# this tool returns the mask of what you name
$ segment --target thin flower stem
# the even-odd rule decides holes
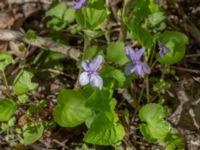
[[[125,41],[127,33],[127,31],[126,27],[123,22],[123,18],[122,17],[124,16],[128,16],[130,11],[130,9],[132,5],[132,2],[133,4],[134,0],[124,0],[122,11],[122,15],[120,22],[121,20],[121,24],[120,37],[119,36],[120,41]]]
[[[156,59],[150,66],[151,69],[156,65],[157,61]]]
[[[145,85],[145,81],[143,81],[142,87],[138,100],[137,104],[139,107],[140,102],[142,98],[142,96],[144,92]]]
[[[155,100],[157,100],[155,99],[161,96],[161,92],[158,92],[158,94],[151,98],[150,102],[153,102]],[[165,76],[165,72],[163,70],[161,76],[160,80],[164,80]],[[169,66],[165,65],[164,68],[165,69]],[[155,61],[153,65],[152,66],[157,62]]]
[[[11,97],[11,93],[10,90],[6,76],[4,71],[2,71],[2,76],[3,82],[6,88],[6,95],[9,97]]]
[[[110,28],[108,24],[108,20],[105,24],[106,24],[106,28],[109,28],[105,31],[105,35],[104,33],[107,43],[107,44],[111,43],[110,34]]]
[[[165,76],[165,69],[169,66],[165,65],[164,66],[164,72],[163,70],[161,76],[160,80],[164,80]],[[162,96],[161,95],[161,91],[158,92],[158,97]],[[156,97],[155,96],[155,98],[156,98]],[[153,98],[153,100],[154,100],[154,99]]]
[[[165,71],[168,67],[168,65],[164,65],[164,71],[162,71],[161,78],[159,78],[164,80],[165,76]]]
[[[154,62],[153,63],[153,59],[155,56],[155,45],[152,49],[152,56],[151,54],[149,65],[151,66]]]
[[[83,52],[82,61],[83,61],[85,57],[85,53],[90,44],[90,37],[88,37],[84,32],[84,47]]]
[[[133,116],[131,120],[132,123],[134,120],[134,118],[136,118],[138,110],[139,112],[140,106],[140,102],[142,98],[142,96],[144,92],[145,85],[145,81],[143,81],[142,88],[140,92],[139,98],[138,99],[135,103],[135,108],[136,108],[133,114]]]
[[[135,90],[135,86],[136,86],[134,79],[133,82],[130,84],[131,94],[133,96],[133,104],[132,104],[135,107],[137,106],[136,97],[138,96],[136,94],[137,92],[135,92],[136,90]],[[134,92],[133,92],[134,91]]]
[[[156,100],[156,98],[160,96],[160,93],[156,94],[155,96],[151,98],[150,102],[154,102],[152,101]]]
[[[149,78],[147,74],[146,78],[145,83],[146,81],[146,90],[147,102],[149,103],[150,102],[149,95],[150,95],[149,92]]]
[[[84,43],[83,54],[81,59],[81,63],[85,58],[85,53],[90,44],[90,39],[84,32]],[[77,80],[74,87],[77,88],[79,87],[79,83],[78,79]],[[82,69],[80,68],[79,70],[78,77],[80,76]]]

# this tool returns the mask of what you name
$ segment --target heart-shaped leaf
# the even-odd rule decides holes
[[[29,123],[23,127],[23,131],[24,143],[26,145],[31,144],[35,142],[42,136],[44,129],[43,124],[40,122],[33,122]]]
[[[33,83],[31,80],[33,76],[34,76],[32,72],[28,72],[28,71],[23,70],[19,72],[14,81],[14,86],[13,88],[16,95],[21,95],[25,94],[30,91],[36,89],[38,85],[37,83]]]
[[[185,47],[188,43],[188,39],[187,36],[182,33],[178,32],[167,31],[160,35],[160,40],[170,51],[163,56],[162,58],[157,55],[157,58],[160,63],[166,64],[170,65],[176,63],[182,59],[184,57],[185,53]]]
[[[16,110],[17,106],[15,102],[13,100],[9,99],[4,99],[6,100],[1,100],[0,103],[0,121],[6,121],[10,119],[13,114]]]
[[[7,52],[0,52],[0,71],[4,71],[5,67],[13,62],[13,58],[11,54]]]
[[[103,112],[99,114],[98,115],[94,120],[91,125],[84,138],[84,141],[92,144],[105,145],[115,145],[120,143],[120,142],[123,138],[125,134],[125,132],[123,126],[118,122],[118,118],[115,112],[109,112],[103,113]]]
[[[58,105],[54,108],[53,115],[54,119],[60,126],[65,127],[73,127],[78,125],[84,122],[88,117],[92,115],[92,113],[90,109],[85,106],[86,98],[78,91],[67,89],[62,89],[59,94],[57,98],[58,102]]]

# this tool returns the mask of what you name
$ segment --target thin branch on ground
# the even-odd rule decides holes
[[[72,59],[77,60],[78,60],[81,54],[80,50],[74,48],[70,46],[62,45],[64,44],[59,44],[53,41],[46,38],[40,37],[38,36],[36,40],[33,40],[26,38],[25,34],[22,33],[18,31],[10,30],[0,30],[0,41],[9,41],[18,40],[26,43],[32,45],[30,46],[34,46],[45,49],[46,50],[54,51],[55,52],[59,52],[67,56]]]
[[[200,74],[200,70],[192,69],[180,67],[172,66],[170,68],[177,70],[188,72],[193,73]]]

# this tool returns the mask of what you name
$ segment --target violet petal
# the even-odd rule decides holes
[[[132,56],[134,56],[135,52],[134,51],[130,46],[126,46],[125,48],[125,52],[129,60],[132,60]]]
[[[74,3],[74,9],[80,9],[82,7],[87,5],[87,0],[79,0],[79,1]]]
[[[132,63],[130,63],[126,65],[125,70],[125,74],[128,75],[129,75],[135,71],[135,65]]]
[[[169,52],[170,50],[166,47],[159,41],[158,40],[158,45],[160,50],[159,53],[160,57],[162,58],[165,54]]]
[[[81,86],[83,86],[89,83],[90,77],[89,73],[88,72],[84,72],[80,74],[79,78],[79,82]]]
[[[99,55],[95,57],[90,64],[90,70],[93,71],[98,71],[98,70],[103,62],[104,60],[103,56]]]
[[[87,60],[83,61],[81,64],[82,68],[86,71],[89,71],[90,69],[89,61]]]
[[[135,53],[132,57],[133,60],[135,61],[140,60],[141,57],[144,53],[145,52],[145,48],[142,48],[138,50],[135,50]]]
[[[143,77],[144,75],[144,73],[142,69],[142,63],[140,62],[141,63],[137,63],[135,66],[135,73]]]
[[[103,81],[101,77],[97,74],[91,74],[90,81],[90,83],[92,86],[99,87],[97,88],[101,89],[103,85]]]
[[[143,71],[147,74],[150,74],[151,72],[151,70],[149,66],[144,62],[142,64]]]
[[[159,56],[162,58],[164,56],[164,52],[163,54],[162,50],[159,51]]]
[[[144,54],[145,50],[145,48],[142,48],[138,50],[136,47],[136,49],[132,49],[130,46],[126,46],[128,47],[125,47],[125,52],[126,54],[129,59],[129,60],[133,61],[137,61],[140,60],[141,56]]]

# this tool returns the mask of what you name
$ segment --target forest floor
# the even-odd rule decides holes
[[[175,72],[175,77],[169,75],[165,76],[172,85],[170,89],[166,90],[164,94],[167,99],[166,104],[172,109],[172,113],[166,118],[186,139],[186,150],[200,150],[200,18],[200,0],[180,0],[174,5],[167,5],[163,2],[162,6],[167,16],[167,24],[168,28],[185,33],[190,38],[185,57],[180,63],[170,66]],[[41,37],[45,37],[52,32],[47,26],[47,22],[48,18],[45,15],[45,13],[51,5],[51,1],[47,0],[0,0],[0,51],[10,51],[17,58],[24,58],[26,62],[31,64],[29,58],[35,57],[39,52],[40,43],[30,44],[29,42],[28,51],[24,52],[20,52],[17,45],[21,42],[15,37],[13,41],[7,34],[9,40],[5,39],[8,38],[2,33],[7,30],[8,34],[12,30],[23,32],[32,29]],[[41,79],[36,79],[40,84],[38,91],[31,93],[36,97],[41,99],[45,98],[49,101],[48,106],[42,114],[43,119],[51,119],[51,113],[55,103],[59,88],[64,86],[73,87],[76,81],[78,71],[76,68],[74,60],[69,59],[62,61],[66,69],[55,78]],[[57,127],[53,129],[46,130],[41,140],[29,146],[19,146],[19,149],[31,149],[38,150],[47,149],[51,150],[64,149],[73,149],[73,147],[80,146],[83,144],[81,140],[83,136],[83,131],[85,131],[85,126],[81,125],[72,129]],[[138,122],[138,118],[133,118],[128,126],[125,122],[126,132],[128,133],[124,139],[123,143],[128,147],[134,146],[138,150],[162,150],[163,148],[157,145],[152,144],[145,141],[137,129]],[[82,49],[82,46],[76,44],[82,42],[82,38],[78,36],[77,37],[64,32],[62,36],[70,41],[68,44],[72,47],[78,49]],[[122,100],[117,107],[117,110],[119,117],[122,113],[122,108],[126,107],[131,108],[130,104],[126,101]],[[5,141],[0,140],[0,149],[11,149]],[[19,66],[14,66],[15,68],[11,67],[6,74],[12,74],[18,71]],[[104,147],[90,146],[96,149],[111,150],[111,147]],[[18,122],[22,125],[27,122],[19,115]],[[43,68],[44,72],[55,74],[54,70]],[[123,92],[116,93],[119,97],[123,97]],[[26,108],[21,108],[20,113],[23,114]],[[0,94],[2,99],[5,96]],[[0,135],[1,139],[5,135]],[[79,42],[72,43],[77,40]],[[13,80],[11,76],[9,80]],[[4,85],[0,85],[1,89]]]

